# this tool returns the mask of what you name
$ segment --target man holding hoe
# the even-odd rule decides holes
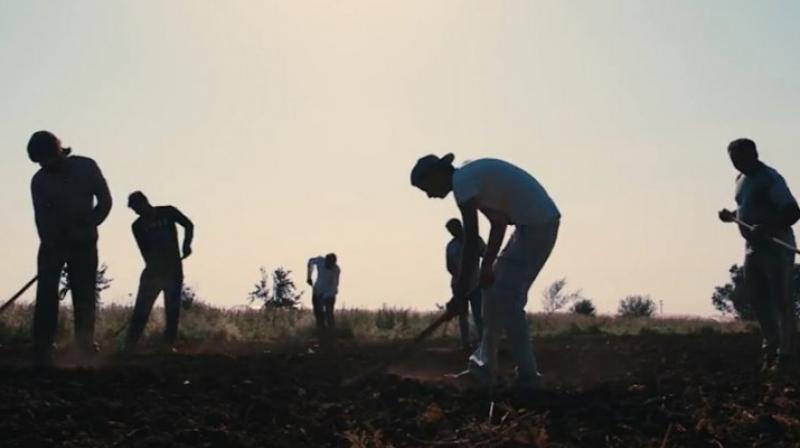
[[[35,217],[40,243],[37,260],[38,282],[33,322],[34,365],[46,368],[52,366],[52,350],[57,328],[59,299],[58,289],[62,269],[66,268],[73,301],[76,346],[82,362],[87,360],[98,350],[94,341],[96,302],[96,276],[98,261],[98,227],[105,221],[112,207],[112,200],[107,183],[98,165],[90,157],[70,156],[71,148],[63,148],[60,140],[50,131],[38,131],[31,136],[27,148],[29,159],[41,166],[33,177],[31,187]]]
[[[480,346],[471,357],[468,365],[471,373],[485,385],[493,385],[497,379],[498,345],[501,330],[505,329],[511,344],[512,353],[517,365],[517,387],[536,389],[541,386],[541,379],[531,345],[525,308],[529,289],[547,260],[556,242],[561,216],[558,208],[538,181],[525,171],[505,161],[494,159],[482,159],[471,162],[458,169],[453,166],[454,155],[448,154],[441,158],[431,154],[419,159],[411,174],[411,184],[426,192],[430,198],[444,198],[452,191],[461,213],[464,230],[464,244],[458,279],[454,287],[454,296],[448,304],[448,313],[452,318],[462,314],[473,285],[473,279],[479,259],[479,243],[478,214],[479,210],[489,221],[491,228],[487,246],[479,272],[480,286],[483,290],[483,306],[484,330]],[[515,227],[512,237],[500,254],[500,248],[509,225]]]
[[[738,222],[741,235],[745,238],[744,280],[746,292],[759,323],[763,337],[763,372],[784,372],[796,367],[794,341],[796,330],[795,302],[791,290],[795,251],[787,247],[795,246],[795,238],[791,228],[800,218],[800,209],[782,176],[774,169],[760,161],[755,142],[748,139],[738,139],[729,144],[728,153],[733,165],[740,173],[737,178],[735,199],[737,204],[736,211],[724,209],[719,212],[719,218],[724,222]]]

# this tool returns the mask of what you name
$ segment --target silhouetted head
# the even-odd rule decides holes
[[[452,177],[455,170],[452,164],[454,158],[454,154],[448,154],[440,158],[434,155],[430,155],[423,157],[418,160],[411,173],[411,184],[424,191],[430,198],[443,198],[447,196],[452,189]]]
[[[732,141],[728,147],[728,152],[731,160],[735,168],[743,174],[752,174],[758,167],[760,163],[757,148],[755,142],[749,139],[743,138]]]
[[[30,138],[27,147],[28,156],[32,162],[40,164],[44,170],[54,170],[59,168],[72,150],[69,148],[62,148],[61,142],[53,133],[43,130],[34,133]]]
[[[336,266],[337,264],[337,257],[335,253],[330,253],[325,256],[325,264],[326,268],[330,269]]]
[[[146,215],[151,212],[153,208],[149,202],[148,198],[140,191],[135,191],[129,195],[128,202],[128,207],[132,209],[136,213],[140,216]]]
[[[463,238],[463,227],[461,222],[458,218],[454,218],[449,220],[446,224],[447,229],[454,238],[459,239]]]

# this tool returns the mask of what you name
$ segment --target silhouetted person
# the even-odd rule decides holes
[[[474,285],[474,268],[479,259],[478,210],[491,222],[490,234],[480,271],[480,285],[484,290],[483,320],[484,328],[481,346],[470,358],[468,366],[471,373],[486,384],[493,384],[497,376],[498,341],[501,329],[506,330],[517,367],[517,386],[536,389],[541,383],[541,375],[538,371],[530,340],[526,313],[527,293],[551,253],[556,241],[560,220],[560,212],[543,187],[527,172],[509,163],[494,159],[481,159],[468,163],[458,170],[452,166],[454,155],[449,154],[441,158],[431,155],[419,159],[411,174],[411,183],[427,193],[430,198],[444,198],[452,191],[461,213],[465,235],[461,270],[448,311],[451,316],[460,315],[466,306],[467,295]],[[498,259],[498,254],[508,226],[515,226],[514,233]]]
[[[55,135],[47,131],[38,131],[31,136],[27,148],[29,158],[41,167],[33,177],[31,186],[36,225],[40,239],[40,245],[37,259],[38,281],[33,326],[35,365],[49,367],[52,363],[52,349],[58,322],[59,282],[61,273],[66,265],[73,303],[76,346],[84,359],[95,352],[94,335],[96,304],[96,286],[98,226],[106,219],[112,206],[112,199],[106,182],[99,167],[91,158],[70,155],[71,149],[62,147],[61,142]]]
[[[735,211],[723,210],[718,213],[723,222],[732,222],[734,217],[756,227],[751,231],[739,225],[740,232],[746,241],[745,248],[744,275],[745,288],[759,323],[763,337],[763,363],[762,370],[781,371],[794,366],[795,347],[794,340],[796,328],[795,301],[791,293],[792,273],[795,256],[794,252],[770,241],[773,236],[793,245],[796,239],[791,228],[800,218],[800,209],[782,176],[774,169],[760,161],[756,145],[752,140],[740,139],[729,143],[728,152],[733,165],[741,173],[737,176],[735,199],[738,207]]]
[[[164,336],[165,343],[170,346],[174,346],[178,333],[183,277],[182,259],[191,255],[194,226],[192,222],[174,206],[152,206],[146,196],[138,191],[130,194],[128,205],[139,216],[132,225],[132,231],[145,263],[145,267],[141,275],[139,288],[134,309],[126,339],[125,350],[130,351],[134,349],[142,334],[155,301],[159,294],[163,292],[166,321]],[[177,224],[184,228],[183,256],[179,248]]]
[[[308,263],[307,276],[307,282],[313,289],[312,302],[317,328],[321,330],[326,329],[331,330],[335,328],[334,310],[338,289],[340,274],[340,268],[337,263],[337,256],[331,252],[324,257],[315,257],[310,259]],[[312,281],[312,274],[316,268],[316,281]]]
[[[446,228],[453,237],[447,245],[446,250],[446,264],[448,272],[451,274],[451,286],[454,294],[461,267],[461,260],[464,243],[464,234],[463,227],[460,220],[453,218],[446,223]],[[473,288],[468,295],[467,299],[471,309],[474,324],[479,337],[482,337],[483,328],[482,315],[482,294],[479,285],[479,276],[477,275],[479,267],[477,262],[473,267]],[[468,314],[466,309],[459,316],[459,323],[460,335],[462,346],[466,349],[470,349],[470,332]],[[485,250],[485,244],[483,240],[479,238],[479,252],[481,256]]]

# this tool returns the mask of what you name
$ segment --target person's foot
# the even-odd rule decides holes
[[[797,370],[797,365],[796,360],[793,356],[784,355],[777,357],[777,359],[769,370],[770,373],[779,375],[793,373]]]
[[[773,353],[765,353],[762,358],[761,373],[769,373],[774,367],[777,361],[777,355]]]

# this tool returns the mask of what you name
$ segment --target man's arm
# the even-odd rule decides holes
[[[108,216],[112,207],[112,198],[106,181],[99,167],[93,162],[93,167],[95,171],[93,174],[94,180],[93,178],[92,192],[97,199],[97,203],[90,216],[90,223],[95,226],[98,226],[103,223]]]
[[[797,223],[800,218],[800,208],[783,178],[779,177],[772,185],[768,192],[769,199],[776,208],[778,212],[770,216],[762,223],[755,226],[751,233],[754,237],[767,237],[775,234],[782,230],[790,227]]]
[[[489,218],[491,226],[488,243],[485,251],[483,255],[483,259],[481,267],[481,287],[487,287],[494,283],[494,274],[493,267],[502,245],[509,222],[504,215],[497,213],[488,213],[485,215]]]
[[[313,272],[313,269],[316,263],[317,258],[315,257],[310,259],[309,260],[307,266],[307,283],[309,286],[313,286],[312,276]]]
[[[131,227],[133,235],[138,247],[141,254],[146,264],[148,263],[148,258],[147,249],[144,244],[144,240],[139,227],[134,223]]]
[[[479,235],[478,213],[476,201],[472,199],[459,206],[462,216],[462,220],[464,228],[464,239],[459,273],[454,290],[454,296],[453,300],[457,301],[459,305],[465,301],[474,283],[474,267],[478,265],[479,255],[478,247]]]
[[[51,228],[49,227],[51,218],[47,216],[49,212],[44,194],[35,176],[31,183],[31,192],[34,209],[34,217],[41,243],[51,242],[54,238]]]
[[[191,245],[193,240],[194,230],[193,222],[178,209],[174,207],[170,207],[174,221],[183,227],[184,231],[183,252],[183,258],[186,258],[192,254],[192,250]]]

